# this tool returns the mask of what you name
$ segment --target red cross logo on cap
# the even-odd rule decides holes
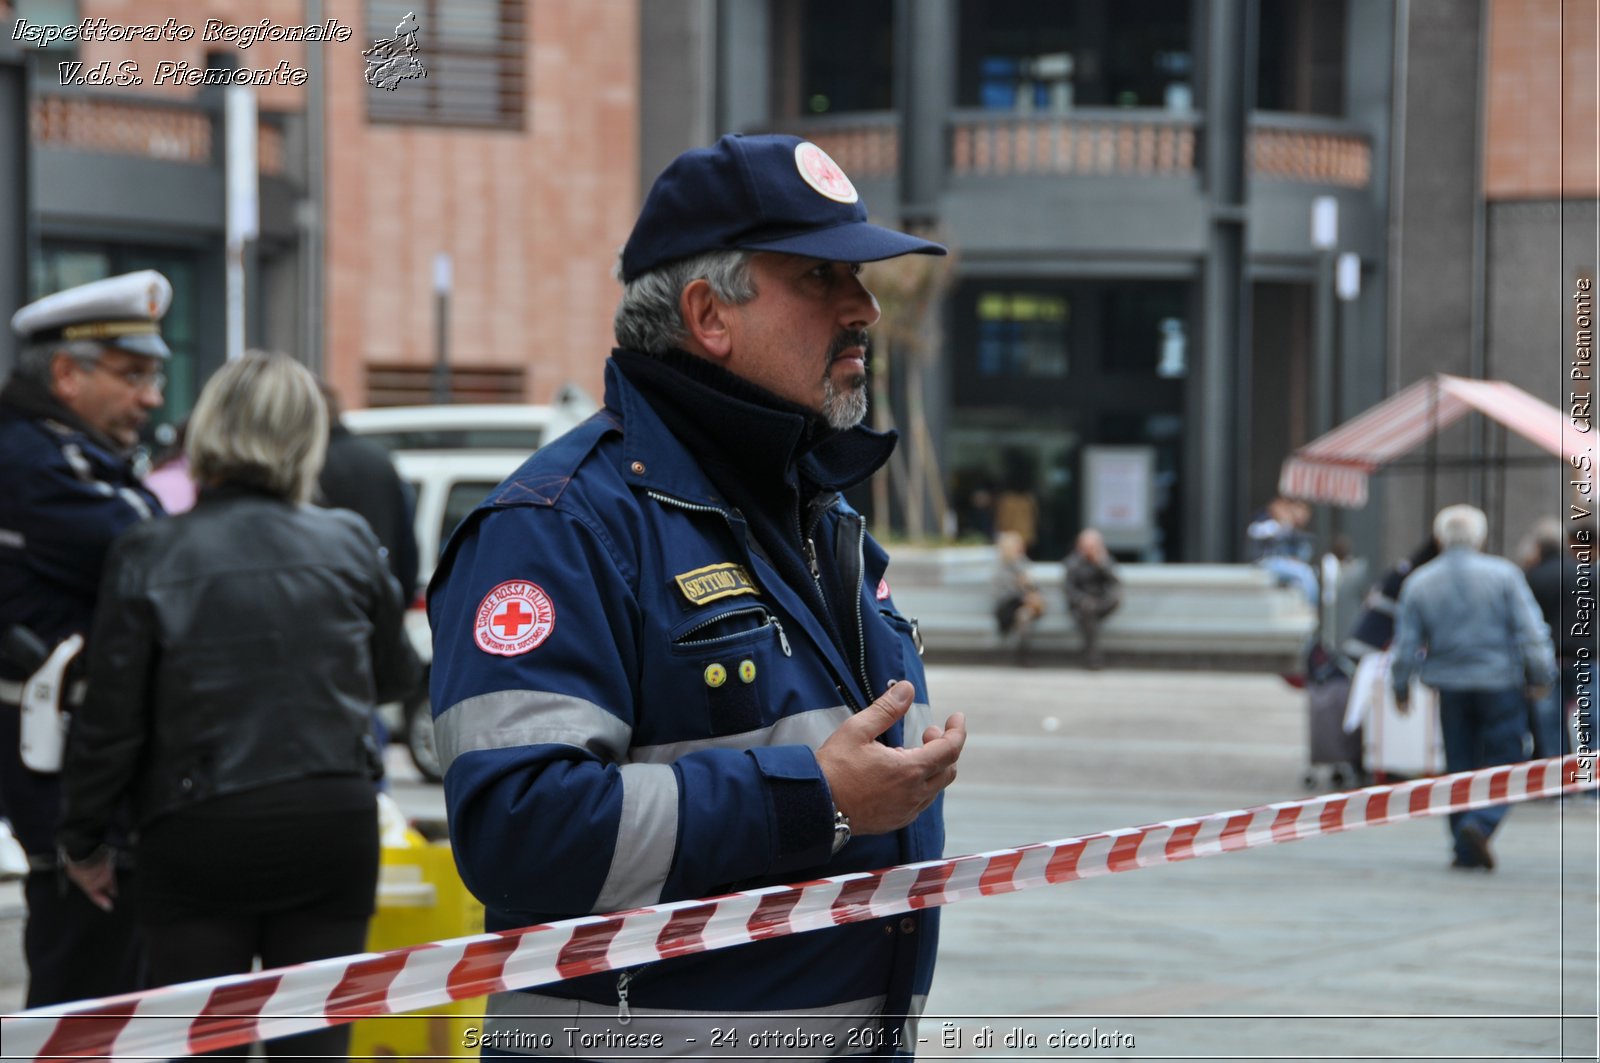
[[[829,155],[814,143],[802,142],[795,147],[795,161],[800,174],[807,184],[821,195],[840,203],[856,203],[859,196],[851,181]]]
[[[536,648],[554,631],[554,606],[547,593],[538,585],[522,580],[511,580],[500,584],[487,593],[474,615],[474,641],[483,652],[501,656],[516,656]]]

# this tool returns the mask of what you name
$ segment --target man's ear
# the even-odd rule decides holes
[[[688,345],[692,353],[700,354],[717,362],[725,362],[732,352],[732,338],[727,317],[728,307],[715,294],[706,279],[695,279],[685,286],[680,293],[679,309],[688,333]]]
[[[56,396],[65,402],[75,399],[80,391],[82,374],[79,364],[67,353],[59,351],[52,355],[49,370],[51,390]]]

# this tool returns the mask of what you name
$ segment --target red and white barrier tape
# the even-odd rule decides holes
[[[1582,770],[1577,756],[1499,767],[994,851],[554,923],[173,986],[128,995],[36,1009],[0,1019],[5,1057],[46,1061],[103,1057],[167,1057],[201,1052],[318,1029],[364,1017],[401,1013],[504,990],[533,986],[667,958],[996,894],[1406,820],[1596,788],[1592,763]]]

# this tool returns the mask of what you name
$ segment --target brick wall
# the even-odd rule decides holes
[[[86,65],[135,61],[147,84],[124,90],[180,99],[193,97],[198,88],[151,84],[158,61],[169,60],[204,68],[207,51],[234,52],[242,68],[271,69],[281,60],[303,67],[306,47],[323,48],[327,123],[324,353],[327,374],[350,408],[366,405],[367,365],[431,366],[435,351],[434,253],[449,252],[455,269],[448,344],[452,363],[524,370],[525,401],[547,402],[564,382],[579,383],[598,398],[618,288],[609,271],[638,208],[638,0],[526,0],[525,123],[520,131],[489,131],[421,125],[368,124],[362,50],[393,27],[367,27],[362,0],[325,0],[323,17],[353,28],[350,41],[315,44],[261,41],[248,48],[201,40],[205,21],[304,25],[303,0],[82,0],[79,16],[124,25],[158,24],[170,17],[197,30],[191,41],[84,43],[79,52]],[[304,110],[305,90],[290,85],[258,89],[262,110]]]
[[[1485,193],[1488,199],[1588,198],[1600,193],[1595,154],[1600,108],[1597,104],[1596,63],[1600,48],[1594,0],[1492,0],[1490,7],[1486,106]]]
[[[526,122],[521,133],[367,123],[359,48],[347,45],[350,74],[341,77],[336,68],[347,58],[331,50],[327,83],[327,316],[325,351],[330,376],[352,407],[363,404],[365,364],[431,364],[434,358],[433,258],[446,251],[454,262],[448,350],[453,364],[526,367],[526,401],[546,402],[563,383],[575,381],[599,398],[603,360],[612,345],[610,321],[618,290],[609,269],[637,210],[637,0],[528,0]]]
[[[87,67],[109,59],[114,70],[121,61],[134,61],[145,84],[127,90],[165,98],[192,98],[200,88],[171,83],[155,85],[158,65],[163,60],[204,68],[208,51],[234,55],[240,68],[271,70],[281,61],[303,68],[306,43],[259,41],[241,50],[235,42],[202,40],[207,20],[216,19],[231,25],[257,24],[264,18],[277,25],[303,26],[303,0],[128,0],[80,0],[81,18],[105,18],[109,23],[122,26],[162,25],[170,17],[178,25],[195,28],[191,41],[155,41],[83,42],[78,53]],[[304,105],[304,89],[290,85],[270,85],[257,88],[259,106],[264,110],[301,110]],[[360,33],[359,25],[350,17],[357,9],[356,3],[328,3],[328,17],[337,17]]]

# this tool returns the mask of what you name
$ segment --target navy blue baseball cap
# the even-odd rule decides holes
[[[709,251],[734,249],[781,252],[831,261],[870,262],[913,253],[944,255],[948,250],[939,244],[867,222],[867,209],[849,178],[820,147],[795,135],[724,135],[713,147],[688,151],[673,161],[653,183],[620,259],[623,282],[666,263]]]

